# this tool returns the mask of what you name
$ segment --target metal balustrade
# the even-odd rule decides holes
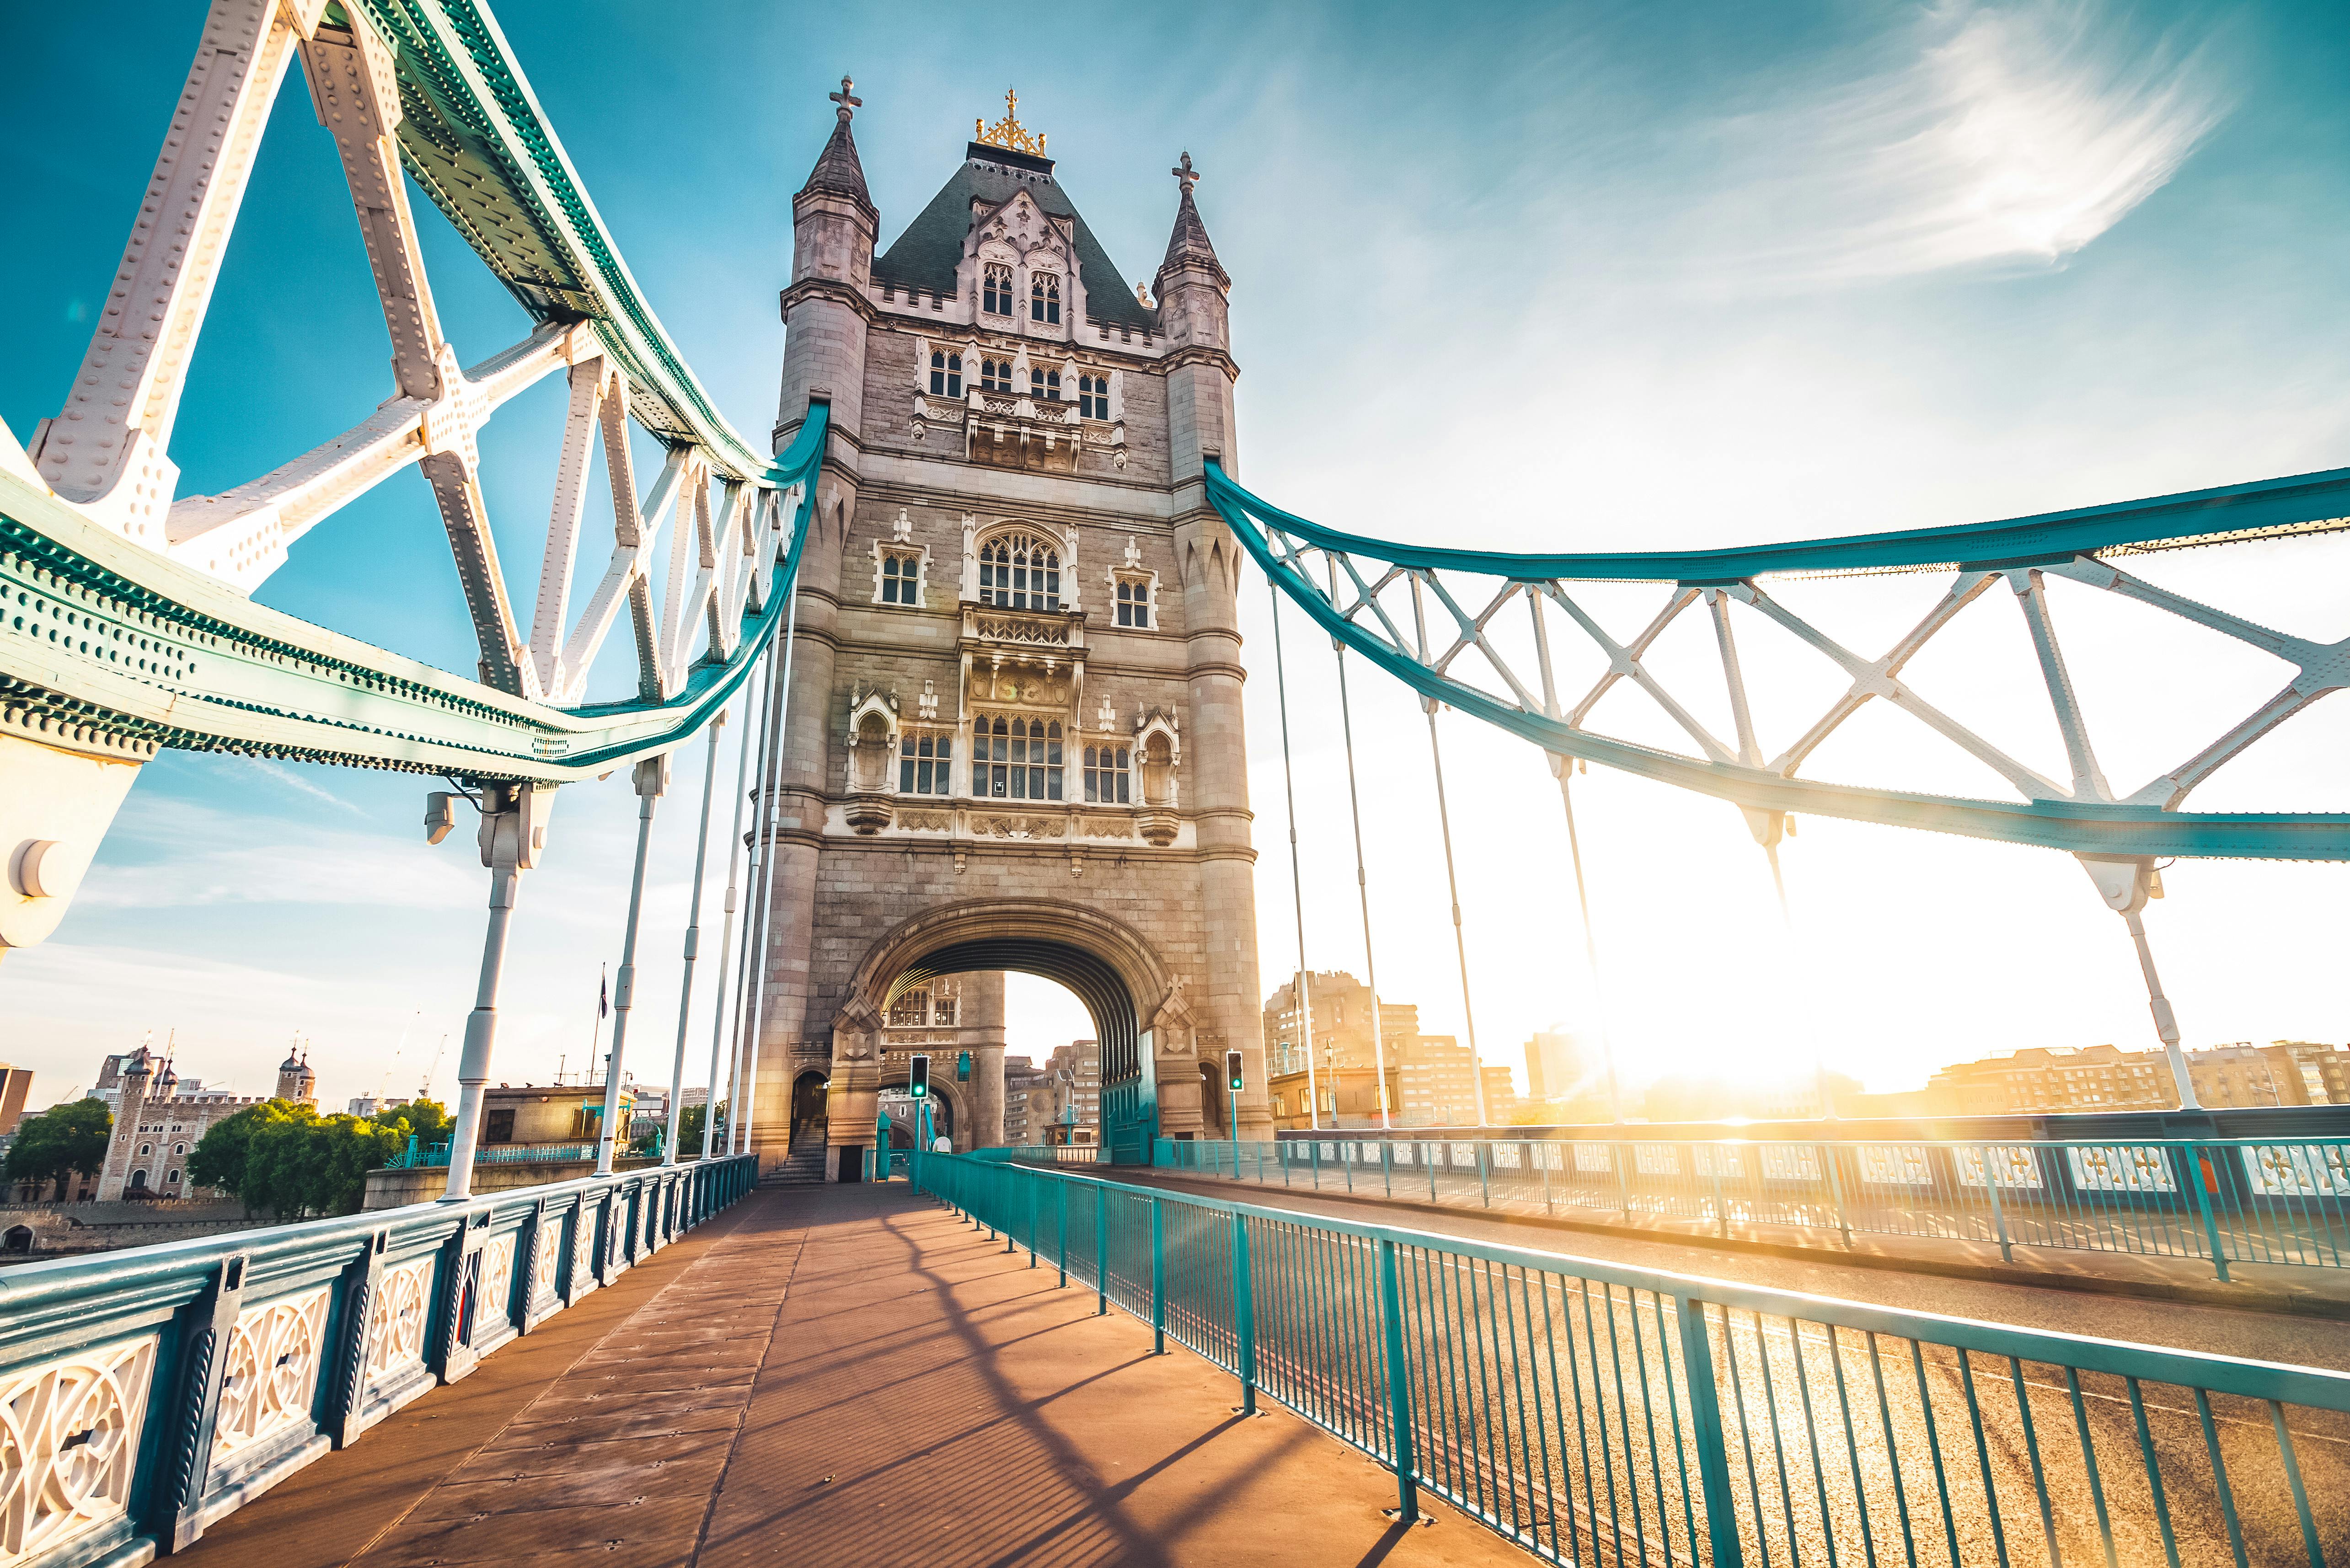
[[[2350,1140],[1846,1141],[1442,1139],[1406,1141],[1335,1136],[1256,1143],[1159,1140],[1154,1162],[1162,1168],[1259,1185],[1360,1192],[1463,1207],[1696,1225],[1727,1237],[1734,1227],[1784,1227],[1848,1241],[1856,1232],[1996,1244],[2009,1262],[2019,1246],[2208,1261],[2223,1282],[2231,1262],[2341,1268],[2350,1257]]]
[[[330,1449],[343,1448],[420,1394],[468,1375],[480,1359],[582,1298],[748,1192],[757,1182],[756,1158],[748,1155],[28,1265],[0,1275],[0,1565],[52,1568],[138,1562],[190,1545],[211,1524]]]
[[[1582,1564],[2022,1563],[2321,1563],[2350,1548],[2350,1376],[1915,1313],[1149,1189],[999,1160],[926,1154],[916,1182],[1060,1278],[1094,1290],[1097,1314],[1114,1304],[1236,1376],[1244,1410],[1270,1397],[1397,1474],[1399,1518],[1415,1518],[1423,1488],[1548,1561]]]

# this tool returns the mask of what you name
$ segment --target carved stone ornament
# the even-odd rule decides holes
[[[1015,840],[1058,839],[1065,836],[1067,819],[1057,816],[974,815],[970,823],[973,836]]]
[[[1129,822],[1124,817],[1088,816],[1081,819],[1080,831],[1084,837],[1108,839],[1127,839],[1133,836]]]
[[[897,813],[897,821],[899,827],[909,831],[937,832],[951,832],[953,826],[953,813],[950,810],[928,811],[907,810]]]

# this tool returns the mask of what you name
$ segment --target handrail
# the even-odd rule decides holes
[[[0,1272],[0,1398],[12,1403],[47,1389],[79,1401],[66,1417],[29,1423],[16,1435],[17,1469],[0,1483],[45,1501],[23,1514],[7,1559],[61,1568],[130,1561],[192,1544],[210,1524],[330,1449],[347,1446],[415,1397],[467,1376],[481,1358],[600,1287],[749,1192],[757,1183],[756,1157],[745,1155],[197,1239],[26,1264]],[[91,1467],[78,1450],[91,1441],[126,1461]],[[48,1507],[51,1495],[74,1499],[72,1509]],[[257,1386],[249,1374],[255,1366],[272,1369]]]
[[[1855,1233],[1997,1245],[2004,1262],[2017,1262],[2017,1248],[2203,1261],[2225,1282],[2232,1262],[2334,1269],[2350,1267],[2350,1137],[2164,1138],[2119,1135],[2078,1139],[1872,1137],[1713,1140],[1648,1136],[1634,1123],[1609,1138],[1460,1135],[1426,1138],[1333,1130],[1267,1143],[1159,1140],[1154,1164],[1241,1183],[1344,1190],[1427,1203],[1637,1225],[1676,1224],[1725,1237],[1804,1239],[1850,1247]]]
[[[2304,1469],[2311,1412],[2350,1413],[2350,1374],[2007,1325],[1134,1186],[1078,1173],[933,1155],[915,1173],[922,1187],[1083,1285],[1238,1376],[1245,1410],[1264,1392],[1396,1472],[1401,1518],[1425,1488],[1549,1561],[1686,1560],[1720,1565],[1778,1556],[1881,1553],[1895,1529],[1948,1540],[1948,1561],[1975,1560],[1983,1522],[2027,1556],[2095,1555],[2097,1541],[2164,1542],[2195,1561],[2234,1546],[2236,1562],[2324,1561]],[[2232,1428],[2223,1460],[2218,1426]]]

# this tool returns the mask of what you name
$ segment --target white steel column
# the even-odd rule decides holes
[[[773,840],[780,798],[780,760],[786,732],[795,639],[798,593],[795,580],[789,588],[785,644],[775,702],[773,731],[763,763],[759,838],[764,850],[759,894],[760,938],[756,968],[753,976],[754,1004],[746,1055],[743,1115],[743,1151],[751,1152],[755,1122],[755,1097],[767,980],[767,941],[772,923],[775,857]]]
[[[683,1075],[694,964],[698,954],[700,930],[699,920],[719,743],[727,713],[722,709],[710,722],[703,795],[689,910],[689,921],[684,939],[679,1019],[662,1163],[671,1167],[677,1163]],[[711,1103],[705,1113],[705,1127],[715,1109],[716,1084],[709,1085]]]
[[[639,761],[633,770],[634,787],[639,799],[639,826],[622,958],[615,987],[613,1034],[608,1058],[596,1176],[609,1176],[613,1170],[620,1085],[627,1028],[632,1008],[637,940],[639,929],[643,886],[654,807],[667,783],[669,758],[666,754]]]
[[[2148,994],[2150,1011],[2168,1064],[2181,1110],[2200,1110],[2172,1007],[2163,992],[2140,913],[2148,900],[2160,895],[2160,879],[2149,858],[2110,859],[2083,856],[2077,857],[2110,909],[2122,915],[2131,936]]]
[[[489,916],[474,1008],[469,1016],[459,1069],[460,1092],[444,1200],[465,1200],[468,1197],[495,1032],[497,999],[511,919],[522,871],[535,867],[544,847],[546,819],[553,794],[553,785],[525,784],[488,784],[484,791],[479,837],[482,862],[492,871]]]
[[[720,968],[715,985],[709,1080],[711,1096],[700,1155],[705,1160],[712,1156],[723,1082],[724,1032],[727,1012],[728,965],[732,955],[734,918],[738,903],[736,877],[742,845],[743,791],[747,780],[747,763],[752,740],[748,716],[755,681],[746,678],[744,684],[745,701],[741,742],[738,746],[738,778],[733,826],[729,844],[727,884],[723,900]]]
[[[745,893],[749,902],[744,914],[731,1063],[728,1143],[730,1154],[748,1152],[741,1135],[752,1015],[755,1010],[764,913],[759,898],[764,846],[761,841],[760,818],[767,774],[766,755],[772,733],[776,658],[772,649],[766,658],[759,702],[756,753],[761,761],[747,799],[757,804],[748,838]]]

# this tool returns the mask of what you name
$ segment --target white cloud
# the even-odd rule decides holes
[[[418,843],[262,815],[235,815],[166,795],[148,795],[117,826],[105,858],[94,868],[77,902],[87,909],[146,909],[254,903],[455,909],[481,903],[479,878],[466,875],[472,860],[430,854]]]
[[[2057,265],[2100,236],[2166,182],[2227,111],[2207,38],[2142,41],[2095,4],[2055,3],[1999,7],[1958,5],[1935,9],[1886,45],[1841,86],[1807,78],[1787,85],[1786,102],[1714,124],[1726,186],[1706,224],[1730,218],[1756,236],[1734,265],[1749,282],[1815,286],[1981,265]]]

